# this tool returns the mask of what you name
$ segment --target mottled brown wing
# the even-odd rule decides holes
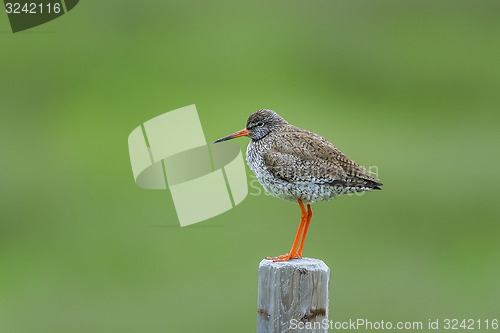
[[[380,185],[375,177],[371,176],[369,171],[357,164],[339,151],[334,145],[324,138],[312,132],[292,126],[280,132],[279,138],[280,145],[276,145],[263,156],[266,168],[277,178],[290,182],[308,182],[321,183],[348,182],[352,184],[375,186]]]

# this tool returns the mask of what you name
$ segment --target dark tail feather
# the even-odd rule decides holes
[[[348,181],[340,180],[336,180],[330,183],[333,186],[338,185],[336,186],[341,186],[346,187],[344,186],[355,187],[366,187],[375,190],[381,190],[381,186],[384,184],[373,180],[359,178],[355,178]]]
[[[369,187],[370,187],[375,190],[381,190],[381,187],[379,186],[383,186],[383,183],[377,182],[378,181],[367,180],[368,184],[369,182]]]

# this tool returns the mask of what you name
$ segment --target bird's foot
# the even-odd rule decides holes
[[[272,260],[275,262],[280,262],[287,261],[293,259],[299,259],[303,257],[295,252],[291,252],[290,254],[286,253],[288,254],[281,255],[277,257],[267,257],[264,259],[268,260]]]

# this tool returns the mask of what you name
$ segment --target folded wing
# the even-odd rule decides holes
[[[340,152],[334,145],[324,138],[314,133],[292,126],[290,126],[286,131],[282,131],[280,141],[282,144],[278,147],[273,147],[263,156],[266,169],[275,177],[282,180],[293,183],[308,182],[322,184],[358,186],[378,189],[382,184],[377,181],[378,179],[371,175],[369,171],[356,163]],[[300,143],[297,145],[292,143]]]

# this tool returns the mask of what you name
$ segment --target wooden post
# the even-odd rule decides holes
[[[281,262],[274,262],[270,260],[262,260],[259,266],[258,295],[257,333],[316,332],[328,332],[328,326],[324,325],[328,320],[329,292],[329,285],[330,271],[328,266],[322,261],[318,259],[304,258]]]

